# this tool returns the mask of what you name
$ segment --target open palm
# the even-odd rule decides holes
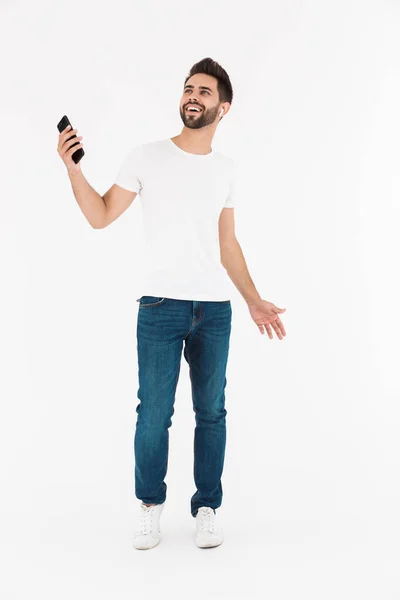
[[[273,339],[272,329],[274,329],[278,338],[282,340],[286,333],[282,321],[280,320],[279,313],[285,312],[287,308],[279,308],[272,303],[261,299],[259,301],[249,304],[248,306],[251,317],[258,327],[261,333],[265,334],[264,327],[267,332],[270,339]]]

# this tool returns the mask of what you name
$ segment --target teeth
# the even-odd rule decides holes
[[[197,107],[188,107],[187,110],[191,111],[195,111],[200,112],[200,109]]]

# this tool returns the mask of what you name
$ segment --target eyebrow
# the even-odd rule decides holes
[[[199,86],[200,89],[210,90],[208,91],[212,92],[214,91],[210,88],[206,86]],[[195,87],[192,85],[185,85],[184,89],[189,88],[193,89]]]

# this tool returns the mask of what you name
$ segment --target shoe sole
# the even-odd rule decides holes
[[[142,550],[148,550],[153,548],[157,546],[160,542],[162,538],[162,533],[160,533],[158,538],[156,542],[152,545],[148,546],[136,546],[135,543],[134,539],[133,541],[133,546],[135,549]]]
[[[136,546],[134,543],[133,545],[135,549],[142,550],[148,550],[153,548],[159,545],[160,541],[159,539],[156,543],[150,546]]]
[[[222,544],[224,540],[222,540],[219,542],[202,542],[196,539],[196,545],[200,548],[207,548],[216,547]]]

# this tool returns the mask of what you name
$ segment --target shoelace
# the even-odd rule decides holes
[[[214,533],[215,529],[214,528],[215,523],[214,522],[214,518],[215,514],[212,508],[201,508],[199,510],[201,517],[201,530],[210,531],[208,532]]]
[[[140,520],[141,534],[145,535],[152,532],[152,521],[153,511],[154,507],[150,506],[146,506],[142,505],[141,518]]]

